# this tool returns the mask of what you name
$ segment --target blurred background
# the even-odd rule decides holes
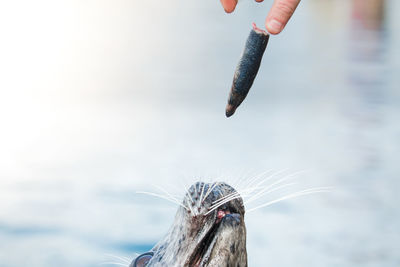
[[[178,206],[160,199],[134,193],[139,190],[158,192],[154,184],[183,196],[184,187],[197,180],[234,182],[247,180],[267,170],[290,173],[303,172],[295,178],[302,187],[333,186],[332,192],[289,200],[246,214],[249,266],[389,266],[400,266],[399,160],[400,156],[400,15],[400,0],[303,0],[282,35],[271,37],[257,78],[247,98],[232,118],[225,118],[224,111],[235,68],[253,21],[262,27],[272,0],[259,4],[249,0],[241,1],[233,14],[226,15],[217,0],[200,1],[156,0],[136,1],[75,0],[65,1],[16,1],[0,2],[0,267],[28,266],[115,266],[151,248],[167,231]]]

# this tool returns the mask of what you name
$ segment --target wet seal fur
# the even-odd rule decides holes
[[[166,236],[153,247],[151,251],[139,256],[131,263],[130,267],[158,266],[167,267],[203,267],[208,266],[247,267],[246,234],[246,229],[244,219],[244,215],[245,211],[242,199],[235,189],[225,183],[209,183],[197,182],[189,188],[176,214],[174,222]]]
[[[228,103],[226,107],[226,116],[229,117],[233,115],[238,107],[243,101],[247,95],[251,87],[258,72],[264,52],[267,46],[269,38],[269,34],[266,32],[260,29],[254,23],[252,24],[253,28],[248,37],[244,50],[237,66],[235,72],[231,89],[229,95],[228,99]]]

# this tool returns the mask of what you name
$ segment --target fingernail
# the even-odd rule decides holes
[[[271,31],[273,33],[277,33],[281,31],[283,26],[284,25],[280,22],[274,19],[273,19],[269,21],[267,27],[268,25],[269,31]]]

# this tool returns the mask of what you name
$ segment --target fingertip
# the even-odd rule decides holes
[[[226,13],[232,13],[234,11],[237,4],[237,0],[220,0],[221,3]]]
[[[232,13],[233,12],[235,8],[234,7],[232,8],[224,8],[225,12],[228,13]]]
[[[267,19],[266,22],[265,26],[267,30],[269,33],[274,35],[278,34],[283,30],[285,25],[281,22],[277,20],[272,18],[273,19]]]
[[[266,27],[268,31],[272,34],[279,34],[285,27],[287,23],[290,19],[297,7],[300,2],[300,0],[274,0],[274,2],[266,20]]]

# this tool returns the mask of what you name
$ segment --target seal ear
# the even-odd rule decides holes
[[[152,252],[147,252],[140,255],[135,259],[133,261],[130,265],[129,267],[145,267],[149,262],[153,256],[155,254]]]

